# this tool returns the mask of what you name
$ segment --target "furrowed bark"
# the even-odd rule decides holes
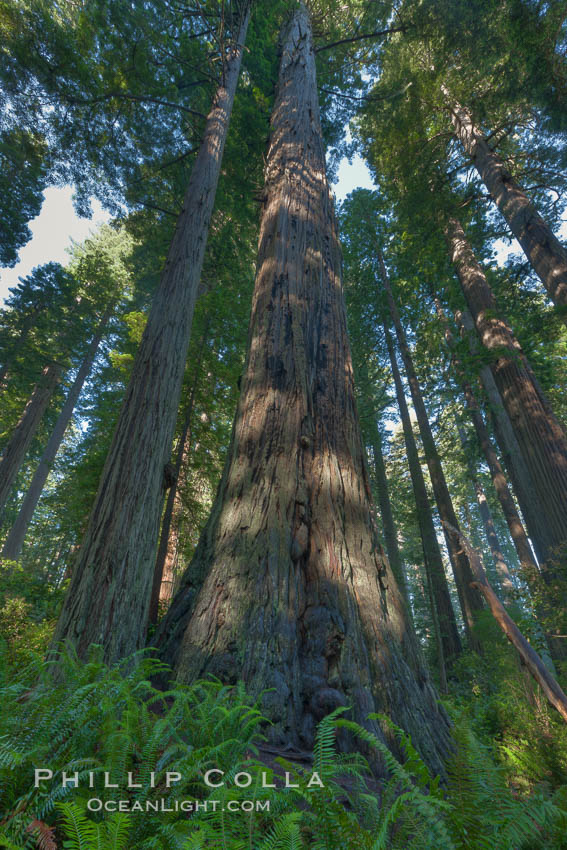
[[[538,502],[546,522],[539,527],[544,561],[565,557],[567,545],[567,436],[555,418],[547,400],[534,380],[528,361],[510,328],[498,314],[496,303],[483,271],[467,241],[461,223],[451,218],[445,230],[451,257],[482,344],[494,357],[491,370],[533,486],[532,500]]]
[[[242,678],[251,694],[270,688],[262,704],[273,724],[266,732],[274,742],[312,747],[316,722],[337,705],[351,705],[354,717],[395,748],[395,744],[367,714],[382,709],[412,734],[412,740],[429,764],[442,771],[440,756],[447,748],[446,721],[437,706],[394,576],[378,542],[372,516],[370,493],[357,417],[340,273],[341,261],[332,199],[326,179],[310,21],[306,6],[300,2],[283,34],[280,70],[265,177],[266,183],[246,366],[227,464],[211,515],[181,587],[156,635],[163,659],[174,663],[178,679],[187,682],[211,673],[230,683]]]
[[[486,600],[491,611],[501,629],[517,651],[524,663],[552,706],[558,711],[565,722],[567,722],[567,697],[558,683],[548,670],[542,660],[522,634],[507,612],[489,583],[479,556],[462,533],[458,532],[464,547],[467,551],[476,580],[475,584]]]
[[[15,560],[19,557],[25,538],[30,523],[40,498],[51,468],[61,444],[67,427],[71,418],[84,383],[92,368],[98,349],[106,330],[107,325],[113,311],[112,307],[107,310],[100,323],[97,331],[90,344],[89,348],[73,382],[33,477],[15,522],[10,531],[3,547],[2,554],[4,558]]]
[[[48,407],[60,377],[61,371],[60,365],[56,363],[51,363],[43,369],[41,377],[35,386],[20,419],[13,432],[0,461],[0,524],[3,517],[7,502],[19,471],[29,447],[39,428],[42,419]]]
[[[395,351],[388,324],[384,317],[384,332],[394,380],[397,401],[401,419],[421,539],[428,587],[431,598],[430,602],[438,647],[439,663],[441,679],[446,679],[445,665],[449,668],[462,651],[461,642],[448,586],[427,491],[399,370]]]
[[[560,310],[563,320],[567,322],[567,251],[537,211],[522,189],[515,181],[500,156],[491,149],[483,133],[476,127],[468,110],[450,98],[448,90],[443,85],[442,90],[447,100],[455,133],[466,153],[471,159],[494,201],[523,250],[530,264],[544,285],[551,299]]]
[[[169,489],[160,534],[160,539],[156,557],[148,618],[149,625],[154,625],[158,622],[159,606],[160,602],[164,604],[171,602],[174,576],[171,562],[168,566],[170,543],[170,537],[175,506],[179,503],[179,482],[183,462],[187,457],[191,447],[192,438],[191,431],[195,398],[198,383],[199,379],[206,336],[206,329],[201,341],[197,363],[194,371],[190,395],[186,410],[183,428],[178,443],[172,478],[172,483]]]
[[[216,93],[163,272],[135,361],[133,370],[68,593],[54,634],[54,645],[61,641],[73,644],[82,658],[91,642],[103,645],[105,660],[111,662],[128,655],[144,644],[161,512],[166,486],[165,468],[170,458],[196,297],[223,154],[239,74],[251,3],[243,2],[240,30],[226,62],[223,80]]]
[[[433,436],[423,398],[397,307],[393,295],[382,252],[378,250],[378,257],[382,282],[404,365],[415,411],[439,514],[443,522],[458,529],[458,524],[439,455]],[[476,613],[484,608],[481,596],[470,586],[472,575],[468,559],[459,541],[458,537],[447,531],[447,526],[443,525],[444,533],[452,567],[468,639],[472,648],[479,649],[478,641],[473,632]]]

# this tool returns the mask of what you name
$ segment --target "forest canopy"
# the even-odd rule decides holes
[[[567,14],[563,0],[395,0],[0,0],[0,264],[15,267],[49,186],[72,186],[76,213],[89,216],[95,198],[110,220],[73,248],[66,266],[47,260],[19,279],[0,312],[0,689],[7,712],[0,726],[0,846],[12,848],[403,848],[564,848],[567,831]],[[341,163],[356,156],[365,161],[374,183],[337,203],[331,189]],[[205,780],[210,769],[229,777],[222,791]],[[235,776],[267,777],[249,787]]]

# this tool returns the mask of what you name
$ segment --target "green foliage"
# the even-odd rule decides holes
[[[17,262],[18,256],[17,252],[29,239],[32,234],[27,223],[40,213],[46,179],[45,154],[45,142],[34,132],[16,128],[0,136],[0,266],[13,266]]]
[[[434,850],[478,850],[491,847],[500,850],[561,850],[567,815],[567,796],[562,788],[552,797],[541,789],[527,797],[509,788],[504,774],[461,716],[455,723],[455,751],[448,764],[448,782],[446,787],[430,774],[408,735],[382,715],[369,718],[379,721],[386,737],[396,740],[404,760],[397,759],[383,739],[344,717],[348,709],[341,707],[322,720],[317,731],[311,770],[278,756],[272,765],[260,759],[263,718],[258,704],[248,698],[242,686],[226,687],[214,680],[198,682],[189,687],[176,684],[164,692],[154,689],[150,680],[168,669],[144,652],[109,669],[102,663],[96,646],[84,664],[66,652],[60,658],[56,677],[51,664],[35,659],[29,667],[14,674],[0,689],[4,709],[0,741],[0,774],[4,819],[0,827],[0,846],[29,850],[34,846],[67,850],[110,850],[164,848],[218,848],[222,850],[342,850],[353,845],[365,850]],[[358,752],[337,751],[337,739],[361,742],[373,764],[378,757],[388,777],[380,785],[373,779],[366,759]],[[212,789],[204,783],[204,771],[213,768],[224,771],[224,786]],[[34,782],[36,767],[53,770],[53,779]],[[202,804],[189,814],[176,809],[185,799]],[[248,787],[239,787],[234,780],[241,771],[253,777]],[[62,788],[62,770],[80,781]],[[324,787],[308,784],[312,771],[316,771]],[[93,811],[92,799],[102,800],[103,811]],[[117,799],[124,800],[125,811],[113,810]],[[104,787],[104,773],[117,788]],[[179,781],[167,781],[167,773],[180,775]],[[289,787],[284,787],[282,773],[287,772]]]
[[[35,655],[45,650],[52,631],[53,621],[61,595],[61,589],[52,585],[43,571],[33,570],[25,570],[20,563],[0,558],[0,652],[5,663],[0,669],[0,683],[5,684],[4,679],[9,673],[27,665]]]
[[[459,659],[454,671],[455,679],[451,696],[451,704],[459,717],[466,719],[472,732],[490,751],[499,764],[508,784],[519,794],[527,794],[540,787],[558,788],[567,783],[567,727],[548,703],[509,645],[487,612],[480,620],[476,627],[483,642],[490,647],[490,656],[482,657],[467,652]],[[530,634],[528,624],[518,612],[514,612],[518,623],[533,644],[541,651],[537,644],[538,635]]]

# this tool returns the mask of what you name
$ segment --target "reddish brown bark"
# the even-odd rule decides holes
[[[480,339],[485,348],[493,354],[491,370],[514,432],[524,462],[529,472],[534,490],[530,497],[538,502],[546,523],[541,528],[544,560],[565,556],[567,544],[567,436],[555,418],[547,400],[534,380],[529,364],[511,329],[498,314],[497,306],[485,275],[466,239],[462,226],[456,219],[450,219],[446,231],[449,250]]]
[[[525,253],[532,267],[544,285],[552,301],[560,308],[563,318],[567,323],[567,251],[540,215],[523,190],[514,180],[503,160],[489,145],[483,133],[476,127],[468,110],[452,99],[444,86],[443,91],[448,103],[455,132],[466,153],[470,157],[493,199]]]
[[[250,11],[250,2],[241,3],[241,27],[226,58],[222,82],[217,90],[191,176],[169,252],[134,365],[133,370],[71,582],[53,639],[72,643],[81,657],[92,643],[102,644],[106,661],[114,661],[142,647],[145,637],[159,527],[166,484],[166,465],[170,459],[193,314],[222,159],[240,68]]]
[[[308,11],[299,3],[283,35],[280,71],[266,171],[266,201],[262,218],[247,360],[228,460],[212,513],[181,587],[157,633],[163,658],[174,662],[178,678],[185,682],[210,673],[231,682],[241,678],[253,694],[270,687],[263,704],[273,723],[267,731],[272,740],[311,746],[316,722],[338,704],[352,705],[355,719],[385,737],[377,722],[366,718],[370,711],[383,710],[412,734],[412,740],[430,764],[442,769],[439,757],[446,747],[446,722],[438,708],[394,577],[376,537],[357,416],[340,273],[341,262],[332,200],[327,183],[317,95],[314,55]]]
[[[180,508],[179,489],[180,476],[184,461],[187,462],[192,440],[191,429],[196,391],[199,379],[206,334],[206,329],[201,341],[197,363],[194,370],[193,378],[182,431],[178,443],[175,461],[172,471],[172,482],[168,492],[160,534],[160,539],[156,556],[148,618],[148,623],[153,626],[157,623],[160,605],[168,605],[173,597],[174,565],[178,542],[178,533],[173,523],[176,506],[178,513]]]

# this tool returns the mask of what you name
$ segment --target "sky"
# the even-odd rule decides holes
[[[79,218],[73,209],[72,200],[73,191],[71,186],[65,187],[49,187],[44,194],[44,202],[39,216],[30,222],[32,238],[19,253],[20,260],[14,268],[0,268],[0,304],[9,294],[8,289],[16,285],[20,276],[26,277],[35,266],[52,261],[66,265],[69,260],[68,251],[74,242],[82,242],[104,222],[110,218],[97,200],[92,199],[93,219]],[[372,188],[373,184],[368,168],[360,156],[355,155],[351,163],[344,159],[340,165],[338,172],[338,182],[333,187],[337,201],[341,201],[357,187]],[[504,262],[509,253],[519,251],[519,246],[513,242],[511,246],[501,239],[495,243],[496,260],[499,264]],[[560,236],[567,239],[567,221],[560,230]]]
[[[26,277],[34,267],[52,261],[66,265],[69,260],[68,250],[71,246],[73,241],[82,242],[102,223],[109,220],[109,216],[102,208],[99,202],[92,199],[93,219],[79,218],[74,211],[72,203],[72,186],[60,187],[50,187],[44,193],[44,201],[40,214],[29,223],[33,238],[19,251],[19,263],[13,268],[0,267],[0,299],[4,299],[8,294],[8,288],[17,285],[20,276]]]
[[[44,194],[44,202],[39,216],[30,222],[32,238],[19,253],[20,262],[13,268],[0,268],[0,302],[9,295],[8,289],[18,284],[18,278],[27,276],[34,267],[52,261],[66,265],[69,260],[68,251],[73,241],[82,242],[102,223],[109,220],[110,216],[102,208],[98,201],[92,199],[93,219],[79,218],[74,211],[72,203],[72,186],[60,187],[49,187]],[[371,188],[372,182],[369,172],[363,160],[357,156],[350,165],[345,158],[341,164],[338,175],[339,179],[334,189],[337,200],[343,200],[349,192],[358,187]]]

